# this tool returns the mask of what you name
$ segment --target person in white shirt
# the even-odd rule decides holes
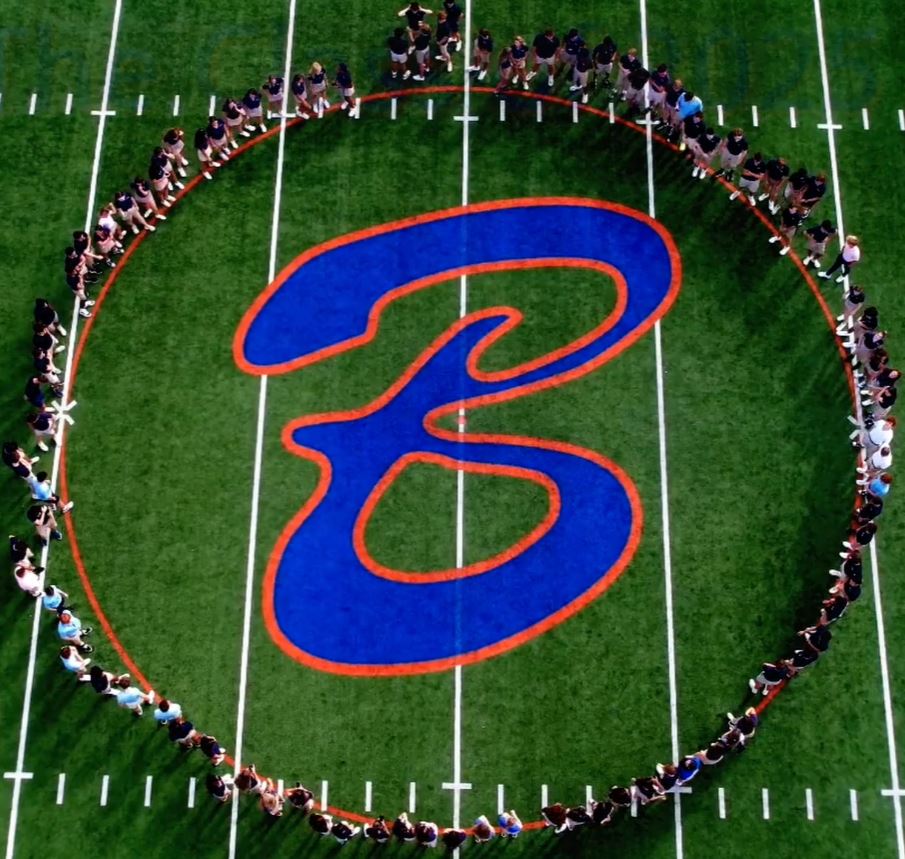
[[[818,277],[824,279],[830,279],[834,272],[841,269],[841,273],[836,279],[836,283],[841,283],[848,276],[852,269],[861,260],[860,238],[854,235],[848,235],[842,248],[831,267],[827,271],[818,273]]]
[[[896,424],[896,418],[887,418],[875,421],[871,429],[857,429],[850,436],[856,445],[866,449],[868,457],[872,456],[879,448],[890,445],[892,441]]]
[[[60,650],[60,658],[65,669],[75,674],[80,682],[90,682],[90,676],[88,673],[88,667],[91,663],[91,659],[84,658],[75,647],[65,645]]]
[[[26,562],[17,564],[14,571],[16,582],[20,589],[33,598],[39,598],[43,593],[41,585],[41,568],[33,567],[30,563]]]

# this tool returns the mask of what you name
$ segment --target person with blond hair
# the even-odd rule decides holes
[[[841,274],[836,279],[836,283],[842,283],[856,265],[861,261],[861,245],[859,237],[855,235],[846,235],[844,244],[832,265],[827,271],[818,273],[819,278],[829,280],[836,271],[841,270]]]
[[[326,97],[327,81],[327,76],[325,71],[320,63],[315,61],[311,66],[308,73],[307,78],[311,100],[314,110],[320,114],[324,111],[330,109],[330,104]]]

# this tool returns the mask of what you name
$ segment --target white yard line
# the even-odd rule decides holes
[[[862,110],[862,123],[864,131],[870,130],[870,122],[868,110],[865,106]]]
[[[364,807],[365,812],[370,813],[372,809],[372,798],[373,794],[372,789],[372,781],[366,781],[365,784]]]
[[[672,760],[677,762],[680,757],[678,718],[678,701],[671,549],[664,379],[663,354],[661,326],[659,319],[654,325],[660,475],[661,491],[661,510],[664,581],[671,742]],[[645,125],[646,143],[648,196],[648,213],[652,218],[656,218],[653,153],[652,124]],[[684,846],[681,795],[677,793],[674,798],[675,844],[676,859],[684,859]],[[649,68],[649,47],[646,0],[639,0],[641,25],[642,62],[645,68]]]
[[[141,93],[138,98],[136,108],[136,116],[143,116],[144,106],[145,95]]]
[[[875,606],[875,612],[887,742],[897,847],[898,859],[905,859],[905,830],[903,826],[903,817],[895,727],[881,591],[877,546],[878,540],[874,539],[870,544],[871,575]],[[814,0],[814,13],[823,91],[837,226],[840,238],[845,235],[838,166],[829,78],[824,38],[822,13],[820,0]],[[859,422],[861,417],[860,396],[856,396],[856,409]]]
[[[253,477],[244,602],[243,626],[237,707],[237,720],[235,748],[235,774],[241,770],[245,727],[245,718],[252,611],[254,596],[257,533],[263,454],[263,448],[268,376],[262,375],[260,379],[254,456]],[[285,111],[281,115],[280,122],[269,259],[267,283],[273,282],[276,270],[287,118]],[[289,0],[288,21],[285,58],[284,80],[289,80],[292,66],[292,48],[294,36],[296,12],[296,0]],[[239,802],[233,801],[231,809],[228,856],[233,859],[237,852]]]
[[[74,96],[72,92],[67,93],[64,111],[66,115],[71,115],[72,111],[73,101]]]
[[[897,113],[898,117],[899,126],[901,131],[905,132],[905,109],[898,109]]]
[[[717,104],[717,122],[719,126],[724,126],[724,110],[722,104]]]
[[[102,777],[101,788],[99,800],[99,805],[102,807],[106,807],[108,801],[109,791],[109,782],[110,778],[108,774],[104,774]]]
[[[209,107],[208,114],[213,116],[216,112],[216,95],[212,94],[209,100]]]
[[[148,808],[151,806],[152,802],[153,776],[149,775],[146,776],[144,797],[144,807]]]
[[[770,801],[769,790],[766,788],[762,788],[762,815],[764,820],[770,820]]]
[[[391,102],[391,120],[397,120],[397,99],[392,97]]]
[[[28,112],[29,115],[34,115],[36,111],[37,99],[37,93],[32,91],[30,98]]]
[[[505,788],[503,784],[497,784],[497,814],[502,815],[505,810]]]
[[[796,110],[794,106],[789,106],[789,119],[790,127],[793,129],[797,128],[797,119]]]
[[[718,814],[720,819],[726,819],[726,808],[725,789],[722,787],[718,787]]]
[[[416,782],[409,782],[408,812],[410,814],[414,814],[416,810],[416,805],[417,791]]]
[[[759,118],[758,109],[757,105],[751,105],[752,124],[755,128],[759,127]]]
[[[541,101],[536,101],[536,122],[540,123],[543,122],[543,107]]]
[[[178,117],[180,110],[180,95],[176,94],[174,97],[172,113],[173,117]]]
[[[188,808],[195,808],[196,783],[196,777],[190,777],[188,782],[187,805]]]
[[[427,99],[427,119],[431,122],[433,119],[433,112],[434,102],[432,98]]]
[[[66,774],[61,772],[58,776],[58,781],[56,797],[56,805],[63,805],[65,798],[65,794]]]
[[[855,822],[859,822],[859,809],[858,794],[855,789],[850,789],[850,812],[851,820]]]
[[[6,859],[12,859],[14,854],[25,757],[27,745],[31,700],[34,682],[36,655],[40,624],[41,602],[35,601],[22,707],[16,764],[17,778],[14,778],[6,848]],[[84,224],[85,231],[89,231],[94,220],[97,185],[104,137],[117,41],[122,8],[122,0],[116,0],[112,23],[95,145]],[[69,399],[69,381],[78,330],[78,317],[79,302],[75,300],[72,306],[61,409],[65,409]],[[54,452],[50,483],[56,490],[60,459],[66,434],[61,429]],[[42,548],[40,565],[46,569],[48,565],[49,545]]]
[[[321,784],[320,803],[321,810],[325,810],[328,806],[329,788],[329,782],[326,780],[322,780]]]
[[[806,810],[806,816],[809,821],[813,821],[815,818],[813,792],[811,788],[806,788],[805,792]]]

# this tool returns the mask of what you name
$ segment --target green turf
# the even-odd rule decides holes
[[[231,338],[241,314],[267,280],[276,141],[257,147],[196,193],[136,255],[107,302],[80,370],[70,469],[80,545],[98,592],[123,641],[158,688],[184,703],[198,723],[233,750],[258,386],[232,364]],[[656,212],[681,247],[685,272],[682,296],[662,325],[681,745],[692,751],[720,727],[721,712],[741,705],[746,677],[813,616],[850,502],[845,384],[829,333],[801,279],[766,243],[767,233],[711,183],[693,183],[676,155],[655,147]],[[463,671],[464,820],[495,809],[497,783],[526,819],[535,816],[541,783],[567,802],[638,773],[670,755],[655,361],[650,335],[598,372],[559,390],[469,414],[469,430],[529,433],[589,446],[620,463],[637,483],[646,510],[645,533],[635,561],[616,586],[577,617],[517,651]],[[365,779],[374,782],[374,808],[390,815],[406,805],[409,781],[418,784],[418,812],[449,823],[453,719],[451,674],[368,682],[311,672],[281,656],[258,621],[260,571],[280,530],[314,485],[315,469],[283,451],[278,431],[302,413],[363,405],[381,391],[459,312],[458,282],[409,297],[386,312],[379,337],[366,348],[269,382],[244,756],[276,776],[330,782],[331,802],[361,811]],[[699,781],[682,803],[686,855],[796,855],[813,847],[848,856],[888,856],[894,847],[883,711],[871,597],[847,618],[828,658],[776,704],[751,752]],[[197,809],[185,811],[187,778],[205,774],[202,760],[185,760],[152,731],[61,678],[49,625],[42,627],[26,768],[36,773],[23,792],[16,856],[42,855],[68,838],[98,855],[124,856],[137,843],[149,855],[224,855],[229,821],[199,793]],[[57,247],[83,218],[96,124],[86,112],[99,104],[111,9],[68,4],[33,11],[2,3],[2,125],[15,152],[36,162],[29,183],[10,173],[0,186],[13,217],[0,235],[6,251],[11,323],[0,332],[13,406],[27,365],[27,309],[40,283],[65,307]],[[461,202],[461,97],[443,95],[428,126],[423,100],[400,101],[395,124],[386,103],[367,105],[359,123],[335,117],[287,135],[277,269],[314,244],[351,230]],[[282,65],[287,10],[254,2],[225,6],[204,0],[174,16],[159,2],[124,10],[100,180],[101,200],[137,172],[169,121],[192,128],[206,115],[208,97],[240,92]],[[649,3],[652,61],[666,56],[685,78],[763,148],[815,168],[829,166],[811,7],[752,22],[748,10]],[[902,156],[895,112],[901,70],[885,62],[866,85],[860,72],[875,56],[894,56],[903,28],[895,4],[874,0],[855,13],[825,10],[847,225],[866,236],[865,279],[893,332],[902,320],[892,240],[901,215],[877,203],[877,171],[895,180]],[[549,105],[538,125],[532,104],[512,101],[503,125],[492,97],[472,99],[470,200],[558,193],[602,197],[647,211],[646,158],[641,135]],[[486,354],[485,369],[502,369],[567,342],[603,319],[613,300],[604,280],[558,273],[471,277],[468,310],[507,304],[525,312],[525,323]],[[388,564],[427,569],[454,554],[454,481],[417,468],[397,483],[375,515],[367,543]],[[393,18],[363,7],[340,13],[317,4],[298,9],[295,64],[350,58],[360,92],[383,89],[381,42]],[[485,558],[529,529],[543,512],[543,496],[519,482],[466,478],[465,559]],[[533,834],[506,849],[522,854],[675,856],[673,809],[665,807],[607,833],[560,840]],[[31,617],[8,582],[0,663],[11,692],[0,697],[4,770],[14,768]],[[880,552],[894,699],[901,699],[903,594],[894,577],[905,534],[894,501],[884,518]],[[250,801],[242,803],[240,855],[326,854],[296,818],[267,827]],[[475,15],[499,36],[562,15],[547,5],[496,2]],[[604,17],[622,47],[640,39],[637,3],[618,3]],[[38,212],[49,238],[29,254],[12,222],[32,223]],[[598,33],[601,11],[587,2],[570,9],[571,22]],[[76,592],[71,562],[64,546],[54,553],[52,574]],[[20,521],[21,494],[11,484],[0,502],[11,527]],[[101,773],[112,775],[109,807],[96,807]],[[761,820],[760,787],[772,790],[773,820]],[[68,773],[67,802],[54,805],[57,772]],[[849,821],[848,789],[859,790],[861,822]],[[715,817],[717,785],[727,790],[729,819]],[[817,821],[804,818],[804,788],[815,790]],[[144,774],[154,774],[154,805],[143,808]],[[14,407],[5,411],[6,431],[23,437]],[[75,116],[61,118],[63,95],[72,89]],[[31,91],[39,91],[39,116],[24,115]],[[869,107],[875,129],[860,131],[860,107]],[[750,104],[758,104],[762,128],[750,129]],[[11,787],[4,781],[0,796],[5,821]],[[797,106],[799,129],[788,128],[789,104]],[[133,116],[139,93],[146,95],[145,117]],[[116,661],[101,639],[97,659]],[[178,92],[183,116],[170,116]]]

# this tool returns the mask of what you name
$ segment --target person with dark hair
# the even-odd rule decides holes
[[[308,821],[311,829],[322,837],[330,835],[332,827],[333,819],[331,815],[319,812],[314,812],[308,816]]]
[[[546,69],[547,77],[547,85],[550,89],[554,86],[557,70],[557,59],[561,42],[552,27],[548,27],[543,33],[538,33],[533,40],[532,48],[534,56],[534,65],[532,70],[527,74],[526,79],[530,81],[540,70],[542,66]]]
[[[706,749],[699,751],[696,756],[703,766],[710,766],[720,763],[724,758],[728,750],[726,745],[719,740],[709,744]]]
[[[398,26],[387,40],[387,45],[390,55],[391,77],[396,80],[398,74],[402,73],[402,80],[407,80],[411,73],[407,68],[409,43],[405,36],[405,29]],[[304,76],[298,75],[295,77],[304,81]],[[295,78],[292,85],[295,87]]]
[[[232,792],[234,788],[234,783],[232,777],[226,773],[222,775],[212,772],[207,774],[205,781],[205,785],[208,792],[213,798],[222,803],[229,801],[232,796]]]
[[[164,697],[158,700],[156,708],[153,715],[155,720],[158,724],[158,727],[162,727],[176,719],[182,716],[182,708],[179,704]]]
[[[790,169],[785,158],[775,157],[766,162],[765,185],[764,190],[757,199],[762,202],[768,200],[768,208],[771,214],[777,214],[780,208],[779,197],[790,174]]]
[[[632,802],[631,791],[627,788],[616,785],[612,787],[609,792],[607,797],[609,801],[619,808],[627,808],[631,806]]]
[[[114,206],[118,214],[126,225],[130,227],[133,234],[137,236],[141,229],[152,232],[156,231],[156,227],[148,223],[141,213],[134,198],[127,192],[120,190],[115,193],[113,201]]]
[[[452,60],[449,51],[451,32],[445,11],[440,11],[437,17],[437,26],[435,34],[436,45],[439,52],[434,59],[438,59],[445,65],[447,72],[452,72],[453,68]]]
[[[59,333],[62,337],[67,337],[67,332],[60,322],[58,314],[53,307],[46,299],[40,298],[36,298],[33,312],[35,321],[48,329],[53,333]]]
[[[430,48],[432,36],[432,30],[430,26],[427,22],[422,22],[419,31],[415,34],[413,42],[414,51],[413,52],[415,62],[417,66],[417,73],[412,76],[412,79],[420,82],[425,80],[430,70]]]
[[[644,114],[646,106],[646,94],[650,73],[645,67],[639,66],[631,71],[626,79],[624,92],[628,107],[625,118],[631,118]]]
[[[679,760],[676,766],[679,785],[684,785],[690,783],[698,774],[701,770],[701,761],[695,756],[685,756]]]
[[[350,71],[345,63],[338,63],[334,84],[340,92],[341,100],[339,107],[343,111],[348,111],[349,118],[354,118],[356,109],[355,104],[355,90],[353,80]]]
[[[744,746],[754,735],[759,725],[759,718],[754,707],[748,707],[741,717],[735,717],[731,712],[727,713],[727,718],[729,730],[737,730],[741,735],[741,745]]]
[[[199,735],[193,724],[184,717],[180,715],[167,723],[168,736],[170,741],[174,742],[180,747],[182,751],[191,751],[196,748],[199,742]],[[244,790],[242,785],[247,783],[243,781],[241,785],[242,772],[236,779],[236,785],[240,790]]]
[[[202,734],[200,740],[197,744],[204,756],[210,760],[212,766],[218,766],[225,758],[226,753],[215,736]]]
[[[580,99],[582,104],[587,104],[589,93],[589,78],[592,65],[592,61],[589,49],[583,45],[578,51],[574,67],[573,76],[574,81],[570,88],[571,92],[580,92]]]
[[[42,605],[44,609],[53,612],[58,615],[62,611],[67,609],[71,611],[75,609],[66,603],[69,598],[68,594],[58,587],[54,585],[47,585],[44,589],[42,599]]]
[[[456,849],[466,842],[467,838],[467,834],[465,830],[458,828],[449,828],[443,830],[440,839],[446,848],[451,851]]]
[[[210,144],[214,161],[218,159],[222,163],[228,161],[230,157],[229,137],[225,123],[219,116],[210,115],[205,131]]]
[[[409,842],[414,840],[415,836],[414,826],[409,821],[406,813],[404,812],[397,816],[392,825],[391,832],[398,842]]]
[[[692,176],[703,180],[707,175],[707,171],[721,144],[721,138],[714,131],[713,127],[708,127],[697,137],[697,150],[693,153],[695,165],[692,172]]]
[[[315,802],[313,792],[302,785],[301,782],[296,782],[295,786],[284,790],[284,796],[294,808],[299,810],[303,815],[308,814],[314,806]]]
[[[17,443],[13,441],[8,441],[3,443],[2,450],[2,462],[18,477],[25,480],[32,476],[32,466],[35,462],[39,461],[39,457],[29,457],[23,449],[19,447]]]
[[[823,653],[828,650],[832,639],[832,633],[824,623],[819,623],[815,625],[799,631],[798,635],[803,637],[808,646],[818,653]]]
[[[591,822],[591,817],[586,807],[582,805],[580,806],[573,806],[568,808],[566,814],[566,826],[570,831],[574,829],[585,825]]]
[[[461,36],[460,31],[463,12],[456,0],[443,0],[443,5],[450,31],[450,43],[452,50],[457,52],[461,51]]]
[[[284,81],[281,76],[270,74],[261,89],[266,93],[268,104],[268,115],[278,118],[283,113],[284,101]]]
[[[799,227],[804,219],[804,213],[795,206],[791,205],[783,210],[780,218],[779,235],[770,236],[769,243],[773,243],[780,242],[782,246],[780,250],[780,255],[785,256],[790,252],[792,244],[792,240],[796,234]]]
[[[262,778],[257,774],[255,765],[253,763],[242,767],[235,780],[236,787],[241,793],[260,794],[269,787],[272,787],[267,779]]]
[[[261,133],[266,132],[267,128],[263,116],[262,100],[260,92],[254,88],[248,89],[242,99],[242,106],[245,111],[248,121],[245,126],[245,130],[249,132],[254,132],[256,123]]]
[[[43,571],[43,567],[35,567],[30,564],[19,563],[14,569],[14,576],[17,586],[24,592],[34,599],[40,598],[42,594],[42,583],[41,574]]]
[[[38,449],[44,452],[49,452],[49,447],[47,441],[55,438],[58,428],[58,417],[54,414],[43,410],[30,413],[26,418],[25,422],[34,435],[35,444]]]
[[[483,81],[486,76],[494,46],[493,38],[491,32],[485,28],[481,28],[475,38],[472,64],[469,68],[470,72],[478,72],[477,81]]]
[[[414,46],[415,38],[419,33],[427,15],[433,14],[433,11],[422,6],[417,2],[411,2],[397,13],[397,17],[406,17],[407,27],[406,27],[411,45]],[[413,47],[409,47],[409,53],[413,53]]]
[[[97,665],[93,665],[90,670],[90,682],[92,687],[97,694],[115,698],[117,686],[115,684],[117,680],[117,676],[110,672],[106,672]]]
[[[185,141],[185,134],[184,129],[178,127],[174,127],[167,130],[164,134],[162,140],[162,147],[163,151],[173,167],[176,171],[179,177],[185,178],[187,174],[185,169],[189,163],[184,155]]]
[[[631,787],[633,795],[637,800],[641,806],[661,802],[666,800],[665,792],[659,780],[655,777],[632,778]]]
[[[81,656],[76,648],[69,645],[64,645],[60,650],[59,654],[62,664],[66,670],[75,674],[78,682],[83,683],[90,682],[91,678],[88,672],[88,667],[91,663],[91,660]]]
[[[724,176],[730,183],[734,181],[735,172],[746,160],[749,145],[742,128],[736,128],[724,138],[719,151],[720,157],[720,169],[715,172],[714,177]]]
[[[793,677],[816,662],[820,655],[818,651],[809,647],[795,650],[792,657],[784,661],[790,670],[790,676]]]
[[[238,101],[231,97],[227,97],[220,108],[225,122],[227,135],[230,147],[234,150],[239,148],[239,143],[236,139],[237,134],[247,138],[251,135],[243,129],[247,117],[244,108]]]
[[[523,824],[514,809],[509,810],[511,811],[501,813],[498,817],[498,824],[501,830],[501,834],[504,838],[513,839],[517,838],[523,830]]]
[[[309,119],[314,110],[309,101],[306,78],[304,74],[295,74],[292,79],[290,85],[290,90],[296,105],[295,110],[297,116],[303,119]],[[402,28],[397,28],[400,45],[403,49],[401,53],[402,58],[401,62],[404,64],[407,58],[405,51],[407,44],[402,36],[403,32]],[[395,64],[392,77],[396,77]],[[390,40],[392,43],[392,36]]]
[[[611,75],[618,50],[617,45],[608,33],[592,51],[592,58],[594,62],[595,73],[594,88],[604,87],[608,88],[612,86]]]
[[[763,663],[760,673],[756,677],[749,680],[749,687],[754,694],[760,694],[767,695],[772,688],[784,682],[791,676],[791,672],[785,662],[782,661],[778,663],[773,663],[767,662]]]
[[[812,264],[819,269],[826,250],[826,243],[838,233],[831,221],[827,219],[816,225],[805,230],[807,240],[808,252],[802,263],[806,266]]]
[[[658,780],[664,792],[668,793],[678,786],[679,780],[678,768],[672,764],[664,764],[658,763],[655,768]]]
[[[821,201],[827,191],[826,176],[822,174],[814,176],[809,176],[800,197],[799,207],[803,209],[809,217],[813,208]]]
[[[428,848],[436,847],[439,839],[439,828],[436,823],[425,821],[419,821],[415,826],[415,842],[419,847]]]
[[[650,75],[648,86],[649,106],[660,124],[668,122],[669,116],[666,103],[666,96],[672,80],[667,63],[661,63]]]
[[[821,609],[819,623],[825,626],[833,623],[842,618],[848,607],[848,600],[840,593],[836,593],[835,595],[823,601]]]
[[[577,62],[580,50],[586,46],[585,41],[577,28],[571,28],[566,35],[563,41],[559,53],[563,69],[568,66],[566,73],[567,77],[573,75]]]
[[[730,196],[730,200],[734,200],[740,196],[746,194],[751,206],[756,206],[756,198],[760,185],[761,179],[765,172],[766,166],[759,151],[745,161],[739,182],[739,186]]]
[[[156,219],[167,221],[166,215],[162,213],[161,206],[170,207],[175,199],[169,193],[169,183],[167,175],[157,166],[155,172],[151,177],[151,183],[137,175],[130,184],[134,197],[140,208],[144,208],[143,217],[149,218],[153,215]],[[161,196],[159,206],[154,192],[159,192]]]
[[[331,835],[340,845],[344,845],[362,830],[360,826],[355,826],[344,820],[333,822],[331,829]]]
[[[617,808],[610,800],[598,801],[592,800],[590,804],[590,811],[592,823],[598,826],[604,827],[612,824],[616,816]]]
[[[270,817],[277,818],[281,817],[283,813],[284,798],[275,790],[266,789],[260,793],[260,807],[263,812]]]
[[[620,100],[624,100],[626,95],[625,90],[627,79],[631,72],[643,66],[637,55],[638,51],[637,48],[632,47],[618,58],[618,63],[616,89],[620,95]]]
[[[51,539],[61,541],[63,536],[59,528],[51,507],[43,504],[36,504],[29,508],[26,514],[28,519],[33,523],[38,540],[41,546],[47,546]]]
[[[212,168],[220,167],[220,162],[214,158],[211,142],[206,128],[198,128],[195,133],[194,138],[194,145],[202,176],[209,181],[213,179]]]
[[[390,840],[391,834],[385,818],[383,816],[379,816],[364,827],[364,836],[370,840],[378,844],[385,844]]]
[[[499,78],[495,91],[498,95],[510,87],[512,75],[514,70],[511,54],[511,47],[505,46],[501,51],[498,62]]]
[[[557,835],[566,829],[566,815],[567,809],[560,802],[541,808],[541,814],[545,828],[554,828]]]

